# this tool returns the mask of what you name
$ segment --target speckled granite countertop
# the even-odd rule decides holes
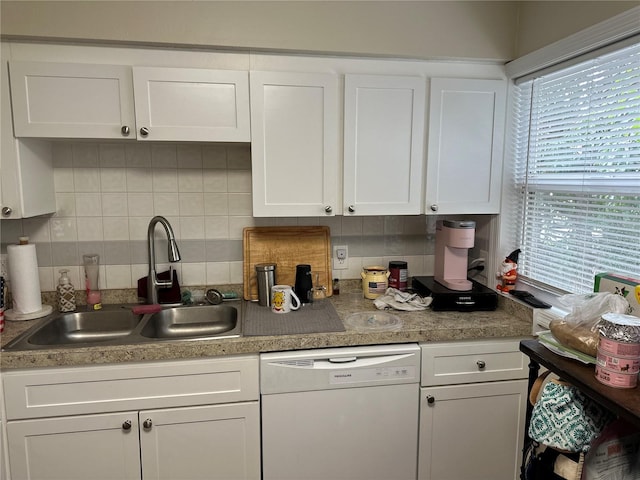
[[[398,343],[449,341],[489,338],[516,337],[527,337],[531,335],[532,309],[500,294],[498,310],[491,312],[434,312],[430,310],[415,312],[393,312],[403,320],[403,328],[396,331],[365,333],[348,329],[344,332],[297,335],[251,336],[215,340],[169,341],[131,345],[75,348],[55,348],[33,351],[1,351],[0,356],[0,368],[5,369],[93,364],[197,358],[226,355],[332,347]],[[372,301],[364,298],[361,291],[342,289],[341,294],[332,296],[331,300],[342,320],[352,313],[364,311],[377,311]],[[2,347],[41,320],[32,320],[21,322],[6,322],[1,338]]]

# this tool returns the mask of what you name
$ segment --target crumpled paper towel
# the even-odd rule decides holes
[[[374,304],[379,310],[390,309],[409,311],[417,311],[427,309],[432,302],[432,297],[422,297],[415,293],[404,292],[394,288],[388,288],[385,293],[385,294],[375,299]]]

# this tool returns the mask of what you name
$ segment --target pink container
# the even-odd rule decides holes
[[[598,351],[606,353],[614,356],[623,357],[631,357],[640,358],[640,343],[631,343],[612,340],[604,337],[600,334],[599,340]]]
[[[627,374],[637,374],[640,370],[640,358],[636,357],[623,357],[613,356],[599,350],[597,356],[597,364],[601,367],[611,371]]]
[[[636,388],[638,380],[638,373],[631,374],[621,373],[604,368],[597,364],[596,363],[595,371],[595,375],[598,381],[608,386],[618,388]]]

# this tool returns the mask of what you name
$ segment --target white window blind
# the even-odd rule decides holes
[[[592,291],[595,273],[610,271],[640,278],[640,43],[605,55],[522,83],[514,87],[513,140],[511,151],[513,156],[511,221],[514,247],[522,248],[518,269],[520,274],[530,281],[577,293]]]

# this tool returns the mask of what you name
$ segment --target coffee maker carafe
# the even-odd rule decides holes
[[[467,279],[468,263],[468,249],[474,247],[475,221],[463,221],[441,220],[436,223],[436,234],[434,280],[449,289],[459,291],[472,290],[472,282]]]

